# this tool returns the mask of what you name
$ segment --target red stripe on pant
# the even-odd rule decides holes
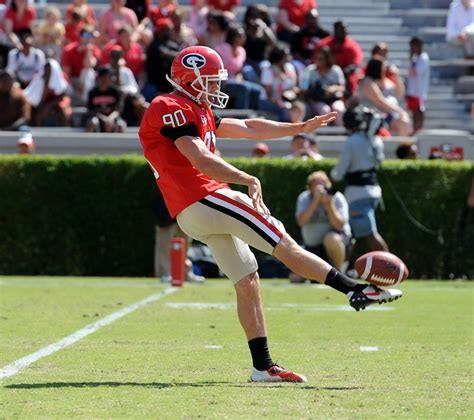
[[[254,209],[242,203],[227,196],[214,191],[210,195],[227,202],[237,207],[253,216],[268,228],[280,238],[284,235],[278,228],[273,225],[261,215]]]

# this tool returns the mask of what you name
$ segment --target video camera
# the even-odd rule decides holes
[[[332,195],[336,194],[337,190],[334,186],[328,187],[324,186],[324,189],[328,195]]]

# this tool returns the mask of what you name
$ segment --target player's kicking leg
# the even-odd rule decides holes
[[[253,370],[250,380],[254,382],[307,382],[306,377],[300,374],[285,369],[275,364],[271,358],[268,348],[264,312],[260,297],[259,277],[256,271],[239,280],[235,285],[237,297],[237,307],[239,319],[246,334],[253,362]]]
[[[358,311],[376,303],[380,304],[393,301],[402,297],[402,292],[397,289],[392,289],[384,290],[373,285],[359,284],[352,279],[339,272],[333,268],[325,261],[300,247],[288,234],[285,234],[277,245],[274,250],[273,255],[287,266],[291,270],[302,277],[317,281],[325,284],[343,293],[348,297],[350,305]]]

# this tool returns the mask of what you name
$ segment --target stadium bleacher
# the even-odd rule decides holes
[[[425,122],[425,129],[455,129],[474,133],[474,120],[471,112],[474,100],[474,76],[467,75],[468,69],[474,65],[474,60],[465,60],[461,49],[450,46],[445,40],[446,31],[445,26],[450,0],[337,0],[318,0],[321,25],[326,29],[332,31],[332,23],[343,18],[348,24],[350,36],[357,40],[363,49],[365,60],[370,56],[370,51],[374,43],[384,41],[389,45],[389,61],[397,66],[403,75],[407,73],[408,61],[408,40],[416,34],[425,41],[425,49],[431,57],[431,72],[432,76]],[[37,4],[38,14],[42,18],[45,7],[54,4],[64,12],[69,0],[56,0],[47,4]],[[107,0],[89,0],[99,14],[109,6]],[[334,136],[341,135],[340,131],[334,130],[330,132],[321,132],[319,138],[324,143],[327,139],[337,141]],[[278,10],[278,0],[259,0],[268,6],[271,15],[275,16]],[[256,3],[251,0],[242,0],[241,5],[235,11],[240,20],[247,5]],[[75,108],[76,118],[85,112],[83,108]],[[190,0],[182,0],[178,3],[188,9]]]

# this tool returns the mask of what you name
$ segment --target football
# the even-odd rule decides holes
[[[392,253],[380,251],[375,251],[364,254],[355,261],[355,268],[360,278],[370,283],[382,288],[392,287],[398,285],[408,277],[409,272],[406,266],[402,260]]]

